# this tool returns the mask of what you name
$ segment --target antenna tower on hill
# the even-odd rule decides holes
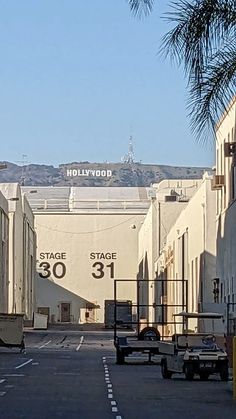
[[[24,186],[26,177],[26,165],[30,163],[28,160],[28,156],[26,154],[22,154],[22,160],[16,162],[21,164],[21,176],[19,182],[21,186]]]
[[[121,160],[122,160],[123,163],[129,164],[133,164],[134,162],[134,154],[133,139],[132,134],[129,139],[129,144],[128,153],[123,156]]]

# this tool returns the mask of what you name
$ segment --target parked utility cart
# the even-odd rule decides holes
[[[183,313],[177,315],[183,318],[183,328],[185,332],[181,333],[175,333],[170,342],[159,342],[159,352],[163,355],[161,363],[162,375],[164,379],[170,379],[174,373],[184,373],[187,380],[192,380],[197,373],[202,380],[207,380],[210,374],[219,374],[222,381],[228,381],[228,358],[224,346],[224,337],[223,333],[214,333],[213,326],[211,333],[205,331],[201,332],[189,332],[188,323],[189,319],[196,319],[200,329],[204,330],[206,324],[210,322],[212,326],[215,324],[216,320],[220,321],[224,318],[222,314],[214,313]]]
[[[25,347],[23,331],[23,314],[10,314],[0,313],[0,346],[3,347],[10,347],[8,348],[16,347],[20,348],[21,351],[25,350]]]

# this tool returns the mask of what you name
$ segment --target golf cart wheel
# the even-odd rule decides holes
[[[160,334],[158,330],[154,327],[144,327],[146,328],[142,329],[140,333],[139,332],[138,340],[144,340],[159,341],[160,339]]]
[[[172,372],[168,370],[166,361],[164,359],[161,363],[161,367],[162,377],[165,379],[171,379],[172,375]]]
[[[189,381],[193,380],[194,374],[193,365],[189,363],[190,364],[185,364],[184,371],[186,380],[190,380]]]
[[[222,381],[228,381],[229,375],[228,369],[228,365],[224,364],[222,366],[221,364],[220,371],[220,377]]]

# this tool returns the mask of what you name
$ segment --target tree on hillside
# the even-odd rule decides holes
[[[191,126],[198,139],[206,139],[210,129],[214,132],[215,125],[221,115],[226,109],[229,102],[235,94],[236,80],[236,0],[177,0],[170,2],[169,7],[164,17],[172,25],[172,29],[164,36],[161,50],[164,55],[171,58],[179,65],[183,66],[187,79],[189,92],[188,107]],[[151,13],[155,0],[128,0],[131,10],[136,14]]]

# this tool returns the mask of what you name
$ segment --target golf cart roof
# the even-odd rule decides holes
[[[177,314],[173,314],[174,317],[177,316],[188,318],[192,318],[213,319],[219,319],[224,317],[223,314],[219,313],[213,313],[207,312],[197,313],[181,312]]]

